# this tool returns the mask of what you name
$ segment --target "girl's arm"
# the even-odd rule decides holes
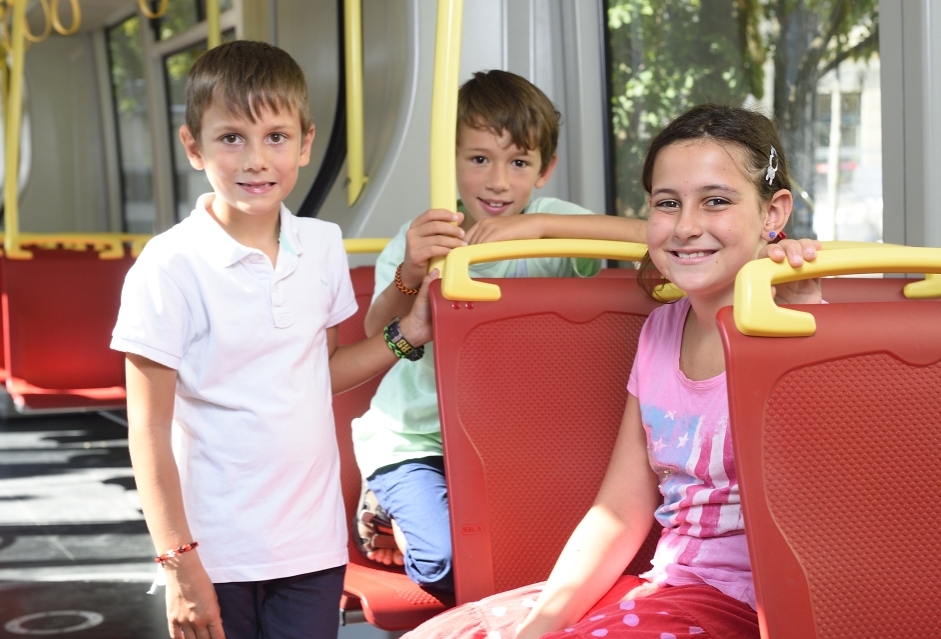
[[[647,453],[646,436],[641,423],[640,407],[636,397],[629,394],[625,412],[609,466],[595,502],[567,542],[536,604],[518,631],[517,639],[531,639],[572,626],[610,589],[632,559],[648,534],[653,521],[653,514],[660,501],[657,478],[650,468]]]
[[[464,239],[469,244],[521,239],[558,238],[589,239],[597,239],[646,243],[646,220],[606,215],[571,215],[536,213],[531,213],[505,217],[489,218],[478,222],[467,233]]]
[[[147,525],[158,553],[162,553],[193,541],[186,518],[179,475],[172,453],[171,432],[177,372],[141,356],[128,353],[126,358],[128,431],[129,447],[137,486]],[[199,558],[198,549],[177,556],[163,564],[167,580],[167,612],[170,637],[194,636],[224,639],[220,611],[214,587]]]

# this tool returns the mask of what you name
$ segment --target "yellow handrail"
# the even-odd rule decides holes
[[[347,129],[348,206],[354,205],[368,181],[364,168],[364,143],[363,70],[362,9],[361,0],[344,0],[345,81]]]
[[[391,240],[387,238],[352,238],[343,240],[345,249],[348,254],[380,253]]]
[[[15,240],[17,252],[15,257],[7,251],[7,255],[13,259],[32,259],[33,253],[21,247],[26,246],[37,246],[43,248],[55,248],[62,247],[68,250],[84,251],[90,247],[94,250],[99,252],[99,259],[122,259],[125,254],[124,246],[129,243],[131,256],[135,258],[139,256],[144,246],[152,237],[151,235],[123,233],[95,233],[66,232],[62,233],[20,233]],[[6,244],[9,233],[0,235]]]
[[[28,259],[32,254],[21,249],[17,241],[19,230],[18,205],[18,176],[20,139],[22,115],[22,102],[25,44],[26,14],[27,0],[14,0],[11,34],[11,53],[12,60],[9,76],[9,89],[7,93],[5,132],[4,218],[5,224],[4,250],[7,256],[12,258]]]
[[[499,285],[475,281],[470,278],[468,267],[472,264],[511,259],[549,257],[580,257],[640,261],[648,250],[645,244],[603,240],[567,239],[532,239],[495,242],[454,248],[444,259],[441,273],[443,297],[450,300],[473,301],[497,301],[501,294]],[[660,290],[659,295],[663,300],[680,298],[684,293],[669,283]]]
[[[776,307],[771,294],[771,286],[787,282],[834,275],[873,273],[941,273],[941,249],[898,246],[874,251],[869,248],[820,251],[813,262],[806,262],[800,268],[793,268],[786,262],[778,264],[768,259],[756,260],[745,265],[737,274],[734,296],[734,317],[739,331],[746,335],[771,337],[806,336],[815,333],[815,319],[809,313]],[[938,281],[933,277],[928,286]]]
[[[220,45],[222,41],[221,30],[221,21],[220,0],[206,0],[207,44],[207,48],[210,49]]]
[[[438,0],[431,115],[431,208],[455,210],[457,202],[456,183],[456,139],[458,78],[460,70],[460,59],[463,7],[463,0]],[[429,269],[441,268],[442,258],[430,259]]]

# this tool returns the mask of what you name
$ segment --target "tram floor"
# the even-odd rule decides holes
[[[168,637],[162,588],[155,597],[146,594],[155,575],[153,550],[140,508],[129,457],[124,413],[88,413],[84,414],[0,419],[0,637],[20,637],[52,634],[99,639],[163,639]],[[385,639],[398,636],[363,624],[341,628],[339,639]]]

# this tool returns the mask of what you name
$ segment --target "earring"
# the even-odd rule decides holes
[[[769,244],[775,244],[787,238],[786,234],[782,231],[778,233],[774,232],[775,231],[770,231],[768,235],[769,235]]]

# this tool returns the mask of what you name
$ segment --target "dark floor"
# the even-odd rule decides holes
[[[141,513],[127,449],[127,434],[123,413],[109,413],[9,419],[0,421],[0,637],[64,635],[100,639],[163,639],[168,636],[162,588],[155,597],[146,594],[155,575],[152,546]],[[390,636],[365,624],[341,628],[340,639],[379,639]]]

